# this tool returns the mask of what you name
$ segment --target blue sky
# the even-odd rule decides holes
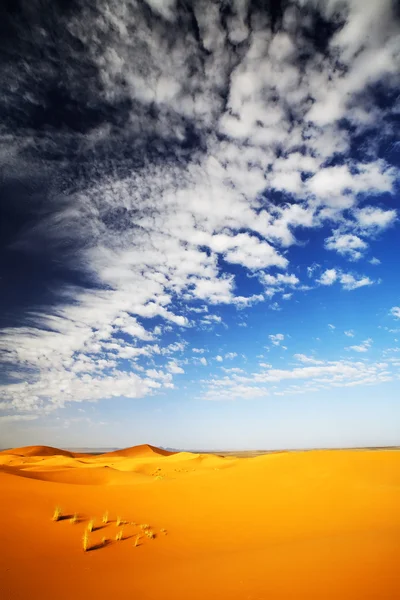
[[[60,6],[40,17],[20,11],[9,17],[8,52],[0,56],[5,93],[0,106],[4,129],[0,142],[2,226],[0,273],[3,291],[1,302],[1,339],[0,435],[2,446],[42,443],[65,447],[126,446],[142,443],[193,449],[297,448],[400,444],[399,378],[400,374],[399,189],[399,23],[391,2],[279,2],[271,12],[250,1],[208,4],[151,1],[139,4],[99,1],[93,4],[78,2],[69,12]]]

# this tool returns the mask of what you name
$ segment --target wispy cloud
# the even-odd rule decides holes
[[[211,379],[206,382],[204,391],[201,397],[205,400],[233,400],[237,398],[260,398],[272,395],[281,395],[300,394],[323,391],[331,388],[350,387],[361,385],[374,385],[391,380],[395,377],[394,373],[388,370],[388,363],[372,363],[343,361],[317,361],[310,366],[303,366],[290,369],[276,369],[272,368],[257,372],[246,374],[238,374],[232,373],[222,378]],[[305,361],[299,358],[300,362]],[[302,357],[305,355],[296,355]]]
[[[38,415],[18,414],[14,415],[1,415],[0,418],[0,426],[3,424],[18,422],[26,422],[33,421],[38,419]]]
[[[356,352],[361,353],[367,352],[370,348],[372,344],[372,339],[368,338],[358,345],[354,345],[346,348],[346,350],[351,350]]]
[[[271,334],[270,333],[269,338],[271,342],[274,346],[278,346],[282,344],[281,343],[285,338],[284,334],[278,333],[276,334]]]
[[[321,365],[325,362],[320,360],[315,359],[312,357],[307,356],[303,354],[295,354],[294,357],[296,360],[302,363],[307,364]]]

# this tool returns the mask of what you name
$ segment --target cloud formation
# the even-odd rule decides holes
[[[232,373],[221,378],[216,377],[205,382],[202,398],[215,401],[220,400],[225,401],[239,398],[252,399],[271,396],[296,395],[317,392],[323,392],[332,388],[351,387],[361,385],[376,385],[393,379],[396,375],[390,370],[387,362],[378,363],[354,362],[345,360],[337,361],[330,361],[316,360],[300,354],[294,357],[303,365],[285,369],[266,368],[261,371],[246,374]]]
[[[360,260],[368,250],[369,239],[396,222],[396,210],[368,204],[367,196],[392,192],[397,172],[371,144],[354,154],[353,139],[379,130],[390,139],[390,107],[374,102],[374,85],[397,89],[400,45],[392,2],[291,2],[281,5],[277,15],[251,2],[233,1],[231,5],[169,2],[147,0],[147,8],[134,0],[101,0],[61,14],[55,23],[33,21],[28,32],[23,18],[14,24],[18,43],[13,60],[2,64],[2,109],[7,115],[1,139],[0,155],[9,180],[31,175],[39,168],[46,183],[46,206],[33,226],[26,227],[14,244],[27,253],[42,246],[64,259],[69,268],[85,275],[85,285],[70,282],[57,286],[57,300],[29,310],[20,324],[3,329],[0,345],[5,367],[11,374],[0,389],[0,397],[6,409],[48,411],[66,404],[120,396],[136,398],[174,387],[174,377],[185,371],[176,357],[183,349],[178,342],[189,329],[223,326],[221,317],[211,311],[219,305],[243,310],[280,293],[285,300],[302,287],[300,271],[294,271],[293,257],[301,238],[326,227],[325,248],[351,260]],[[321,286],[340,285],[348,291],[374,284],[372,278],[329,265],[315,280]],[[236,394],[264,395],[264,388],[250,385],[246,377],[237,380]],[[244,273],[260,286],[248,295],[240,279]],[[326,39],[312,34],[319,21],[327,22]],[[339,365],[329,365],[317,373],[338,376]],[[283,333],[269,336],[273,346],[282,343]],[[286,372],[270,372],[270,380],[287,378]],[[304,370],[294,369],[292,377],[303,377]],[[281,310],[277,300],[265,309]],[[205,367],[209,361],[202,355],[198,362]],[[32,40],[39,52],[29,54]],[[59,56],[56,67],[49,58]]]

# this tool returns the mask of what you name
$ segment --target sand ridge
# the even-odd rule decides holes
[[[9,454],[15,455],[23,457],[54,456],[66,456],[71,457],[75,456],[74,453],[70,452],[66,450],[62,450],[58,448],[47,446],[28,446],[24,447],[16,448],[5,450],[0,452],[0,455]]]
[[[0,483],[2,494],[0,525],[5,552],[0,554],[0,585],[9,599],[30,597],[44,600],[94,597],[104,599],[116,594],[123,600],[134,597],[146,600],[244,600],[315,600],[319,599],[368,600],[394,600],[400,596],[400,577],[398,566],[400,553],[400,452],[365,450],[291,452],[268,454],[247,458],[200,453],[172,453],[146,445],[100,455],[78,454],[42,446],[15,449],[0,453]],[[95,551],[82,552],[82,533],[92,517],[98,527],[89,537]],[[77,512],[79,519],[73,526],[67,519],[53,523],[51,517],[57,504],[68,517]],[[142,538],[139,547],[133,544],[140,531],[140,524],[149,524],[155,533],[155,539]],[[126,520],[122,542],[115,542],[117,515]],[[109,512],[110,522],[102,526],[101,519],[105,511]],[[103,546],[101,540],[105,536],[110,542]]]
[[[105,453],[101,456],[106,457],[121,457],[136,458],[160,456],[169,456],[175,453],[173,453],[157,447],[153,446],[149,444],[143,444],[123,449]]]

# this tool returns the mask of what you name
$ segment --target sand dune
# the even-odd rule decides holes
[[[64,456],[73,457],[74,455],[73,453],[68,451],[59,449],[54,447],[46,446],[25,446],[27,447],[16,448],[7,450],[0,452],[0,454],[10,454],[27,457],[38,456]]]
[[[120,450],[113,451],[102,455],[104,457],[124,457],[131,458],[154,457],[155,455],[162,456],[169,456],[173,454],[173,453],[162,449],[157,447],[152,446],[148,444],[142,444],[144,445],[139,445]]]
[[[209,454],[169,453],[147,444],[101,455],[76,455],[58,449],[41,446],[15,449],[0,453],[0,484],[2,492],[0,518],[0,528],[4,552],[0,553],[0,588],[10,600],[27,598],[71,600],[90,597],[150,600],[302,600],[395,600],[400,597],[400,451],[322,451],[277,453],[245,458]],[[81,541],[83,532],[92,517],[97,528],[90,535],[91,552],[83,553]],[[78,515],[77,524],[71,524],[68,519],[52,522],[52,513],[58,504],[65,516]],[[118,515],[125,521],[122,541],[115,541]],[[155,538],[147,538],[139,524],[149,524]],[[107,510],[110,522],[102,524],[102,516]],[[138,534],[142,536],[138,545],[133,546]],[[110,541],[104,545],[100,542],[103,537]]]

